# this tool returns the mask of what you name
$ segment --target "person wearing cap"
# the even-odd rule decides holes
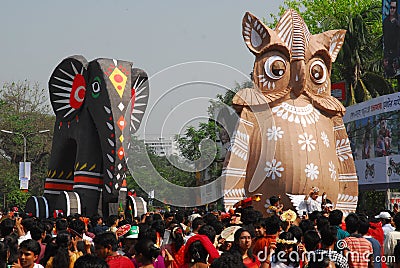
[[[381,214],[375,216],[376,219],[379,219],[382,223],[382,229],[384,233],[384,237],[386,238],[387,234],[390,232],[394,231],[396,229],[391,225],[392,219],[392,218],[389,212],[385,211],[383,211],[379,213]]]
[[[395,230],[388,233],[387,234],[384,241],[384,252],[385,256],[393,256],[393,252],[398,240],[400,240],[400,215],[398,212],[394,217]],[[390,266],[389,262],[388,264],[387,262],[388,266]]]
[[[307,209],[308,214],[312,213],[314,211],[321,211],[321,205],[317,200],[317,199],[319,195],[319,188],[317,187],[312,187],[312,188],[308,194],[309,195],[306,195],[304,199]]]

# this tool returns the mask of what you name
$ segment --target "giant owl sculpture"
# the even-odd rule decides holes
[[[242,193],[248,197],[262,192],[264,199],[279,193],[286,208],[296,207],[313,186],[319,187],[334,204],[336,208],[348,213],[356,210],[358,195],[358,181],[349,141],[342,118],[346,110],[341,103],[331,95],[331,87],[330,74],[332,66],[344,41],[345,30],[334,30],[312,35],[301,17],[293,10],[287,10],[278,23],[275,30],[270,29],[250,13],[246,13],[243,19],[242,28],[243,37],[248,48],[255,56],[253,75],[254,88],[240,90],[233,99],[234,106],[240,114],[240,119],[233,135],[230,152],[227,157],[223,174],[226,178],[225,189],[225,196],[227,200]],[[265,212],[264,201],[252,205]]]

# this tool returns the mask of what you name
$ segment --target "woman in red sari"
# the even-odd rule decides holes
[[[248,268],[257,268],[261,266],[261,264],[257,257],[252,254],[251,245],[252,247],[252,238],[253,238],[251,234],[248,230],[244,228],[240,228],[235,232],[234,237],[234,243],[230,251],[234,254],[240,254],[242,258],[243,264]]]

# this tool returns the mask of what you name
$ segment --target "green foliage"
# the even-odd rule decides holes
[[[141,181],[141,185],[139,185],[131,175],[127,176],[127,181],[128,189],[134,189],[137,193],[137,195],[142,197],[147,200],[148,198],[148,193],[143,190],[143,188],[150,189],[154,189],[156,197],[161,195],[166,196],[172,195],[177,193],[169,193],[169,190],[159,186],[157,180],[155,179],[156,175],[152,168],[153,166],[157,173],[168,181],[174,184],[185,187],[191,187],[196,186],[196,181],[194,173],[184,171],[172,165],[166,156],[157,156],[150,148],[142,149],[143,145],[137,145],[144,142],[134,138],[131,141],[133,145],[129,155],[136,155],[129,160],[129,166],[134,168],[134,176],[140,179],[146,179]],[[148,167],[148,163],[144,160],[148,157],[150,159],[152,167]],[[160,205],[157,201],[154,205]],[[177,158],[177,156],[169,156],[173,157]],[[147,154],[145,156],[141,154]]]
[[[213,161],[207,168],[198,162],[196,167],[202,169],[206,168],[206,170],[201,172],[200,179],[200,184],[201,184],[209,180],[211,181],[217,178],[221,175],[223,163],[223,156],[221,157],[220,149],[216,141],[221,139],[218,137],[223,131],[221,124],[217,121],[222,119],[218,117],[218,111],[228,106],[232,106],[232,101],[235,95],[240,89],[253,87],[253,83],[250,81],[246,81],[242,83],[236,83],[233,89],[229,90],[223,95],[217,95],[217,100],[211,100],[208,109],[209,119],[207,123],[202,122],[197,127],[193,126],[189,126],[185,131],[184,135],[176,137],[179,149],[183,157],[191,161],[195,161],[201,159],[210,159]],[[209,140],[212,142],[205,145],[204,140]]]
[[[18,170],[17,166],[11,163],[4,158],[0,158],[0,187],[1,203],[0,207],[3,207],[4,204],[6,209],[13,206],[24,207],[27,199],[28,199],[29,195],[28,193],[23,193],[19,188]]]
[[[233,89],[226,91],[227,92],[223,95],[219,94],[217,95],[218,103],[223,104],[230,106],[232,106],[232,102],[233,98],[237,92],[241,89],[248,88],[253,88],[253,82],[249,81],[246,81],[240,84],[237,82],[235,82],[235,85]],[[211,109],[214,102],[212,100],[211,103],[209,110]]]
[[[386,209],[385,203],[386,197],[386,192],[384,191],[368,190],[370,191],[361,192],[358,204],[357,211],[361,213],[363,213],[370,216],[374,216],[378,213],[376,212],[382,211]]]
[[[189,126],[186,130],[183,136],[175,137],[178,143],[178,147],[182,155],[186,158],[192,161],[199,159],[201,155],[200,148],[200,143],[205,139],[209,139],[215,142],[217,138],[218,133],[220,133],[221,129],[220,125],[216,123],[217,118],[215,112],[219,110],[221,107],[228,106],[232,106],[232,100],[235,95],[240,89],[253,87],[253,83],[251,81],[247,81],[240,84],[236,82],[234,89],[229,90],[223,95],[217,94],[217,101],[210,101],[210,105],[208,108],[208,114],[211,119],[206,123],[203,122],[198,125],[197,128],[193,126]],[[218,154],[213,157],[215,161],[220,158]],[[217,168],[212,172],[217,173],[222,169]],[[218,174],[212,174],[212,177],[216,176]],[[207,154],[207,149],[203,151]]]
[[[42,194],[52,142],[49,133],[41,134],[36,134],[39,130],[53,129],[55,117],[50,115],[50,108],[47,102],[47,92],[39,87],[38,83],[32,84],[27,80],[20,82],[5,83],[0,94],[0,129],[6,130],[25,135],[27,142],[27,161],[32,162],[31,179],[29,183],[29,193],[21,193],[19,189],[18,170],[19,162],[23,161],[24,143],[22,135],[12,134],[0,132],[1,161],[8,161],[9,167],[2,166],[0,170],[3,174],[7,174],[7,178],[14,180],[17,186],[14,191],[11,183],[3,184],[1,191],[6,191],[12,195],[10,200],[7,196],[7,201],[23,204],[29,194],[38,195]]]
[[[206,123],[200,123],[197,129],[195,127],[191,126],[187,128],[184,135],[177,138],[178,147],[182,155],[186,158],[192,161],[199,159],[201,155],[200,148],[200,143],[205,139],[209,139],[215,142],[219,128],[213,120],[210,120]],[[208,152],[202,150],[206,153]]]

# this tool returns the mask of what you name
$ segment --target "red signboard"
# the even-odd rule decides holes
[[[341,101],[345,101],[346,99],[346,85],[345,81],[341,81],[343,82],[333,83],[331,85],[331,95]]]

